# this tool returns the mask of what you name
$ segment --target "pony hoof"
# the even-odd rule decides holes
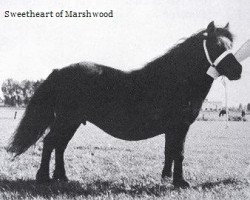
[[[174,187],[177,188],[183,188],[184,189],[185,188],[189,188],[190,186],[188,182],[182,179],[183,180],[178,180],[173,182]]]
[[[162,172],[161,178],[161,182],[164,184],[170,184],[171,182],[172,172],[170,168],[169,167],[169,171],[168,169],[167,171],[165,167]]]
[[[161,182],[164,184],[171,184],[171,178],[167,176],[161,178]]]

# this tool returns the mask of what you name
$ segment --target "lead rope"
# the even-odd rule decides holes
[[[225,76],[222,76],[222,80],[221,80],[224,87],[225,93],[225,97],[224,95],[225,101],[226,116],[226,124],[225,128],[227,129],[229,127],[228,122],[229,116],[228,101],[228,90],[226,78]]]

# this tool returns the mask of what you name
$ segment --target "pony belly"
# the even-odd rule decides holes
[[[98,122],[94,120],[95,121],[89,121],[94,124],[108,134],[113,136],[113,137],[125,140],[132,141],[142,140],[154,137],[163,133],[163,129],[162,131],[161,128],[155,128],[155,126],[151,126],[151,124],[144,124],[140,123],[132,122],[128,124],[123,121],[115,121],[117,122],[103,120]]]
[[[116,131],[113,127],[111,131],[111,129],[107,129],[99,127],[100,128],[106,132],[108,134],[116,138],[129,141],[134,141],[143,140],[154,137],[163,133],[164,132],[160,132],[149,130],[139,130],[141,129],[135,130],[123,130],[117,129]]]

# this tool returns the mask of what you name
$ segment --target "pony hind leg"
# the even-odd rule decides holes
[[[68,181],[68,179],[66,175],[64,164],[64,153],[67,146],[69,142],[73,136],[80,124],[79,123],[71,124],[68,123],[63,130],[61,137],[59,137],[55,147],[55,168],[53,176],[53,179],[58,181]]]
[[[55,138],[53,133],[53,129],[51,129],[51,130],[48,134],[44,139],[43,144],[43,148],[41,162],[40,167],[36,175],[36,181],[40,183],[45,183],[50,181],[49,172],[49,167],[51,156],[51,154],[55,146],[54,146],[56,142],[56,138]]]
[[[66,120],[62,118],[56,118],[54,123],[51,128],[51,130],[48,135],[44,138],[43,152],[42,155],[41,164],[36,176],[36,180],[41,183],[45,183],[50,181],[49,170],[50,172],[49,167],[51,156],[52,151],[55,149],[56,165],[53,177],[58,180],[67,180],[65,173],[63,155],[67,145],[71,138],[72,138],[80,123],[70,123]]]

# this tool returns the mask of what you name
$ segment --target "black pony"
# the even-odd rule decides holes
[[[178,187],[186,187],[190,185],[183,179],[182,163],[184,158],[183,153],[184,142],[189,127],[197,117],[203,101],[208,93],[213,81],[214,74],[227,76],[230,80],[240,79],[242,68],[232,54],[220,55],[227,51],[231,46],[233,39],[227,25],[223,28],[217,28],[212,21],[206,29],[199,32],[174,47],[162,56],[145,65],[142,69],[129,72],[125,72],[105,66],[93,63],[77,63],[58,70],[54,70],[38,89],[32,98],[26,110],[25,114],[13,136],[10,144],[7,149],[17,155],[22,154],[42,136],[47,128],[51,129],[45,138],[40,169],[38,170],[36,178],[38,182],[45,182],[50,180],[49,173],[49,165],[52,152],[55,148],[55,169],[53,178],[57,180],[67,180],[65,173],[63,155],[68,143],[81,123],[84,124],[88,121],[94,124],[109,134],[117,138],[133,141],[146,139],[165,133],[165,164],[162,174],[163,178],[172,176],[172,166],[174,162],[173,179],[173,184]],[[213,71],[212,75],[209,70]]]

